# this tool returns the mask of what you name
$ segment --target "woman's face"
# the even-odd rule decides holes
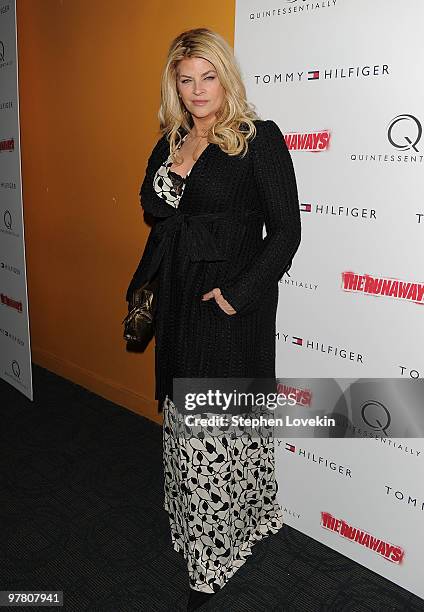
[[[212,63],[202,58],[193,57],[180,60],[177,67],[177,89],[186,108],[195,117],[201,119],[214,118],[215,114],[223,104],[225,91],[220,82],[217,74]],[[205,101],[201,104],[196,104],[196,101]]]

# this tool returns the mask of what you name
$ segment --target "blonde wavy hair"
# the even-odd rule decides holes
[[[223,104],[216,115],[216,120],[207,133],[207,142],[216,144],[226,153],[233,156],[240,155],[244,157],[248,149],[248,140],[256,136],[256,128],[253,121],[260,118],[255,110],[255,106],[247,101],[245,86],[242,81],[240,70],[232,49],[225,39],[218,34],[206,28],[198,28],[182,32],[171,43],[161,81],[161,103],[158,115],[161,134],[166,134],[170,145],[171,161],[178,163],[182,161],[177,152],[182,140],[179,131],[181,127],[187,132],[193,127],[193,121],[191,115],[178,95],[177,84],[177,69],[179,61],[186,58],[196,57],[205,59],[212,63],[217,73],[220,82],[225,91]]]

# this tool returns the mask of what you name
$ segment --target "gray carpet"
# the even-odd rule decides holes
[[[163,509],[162,440],[161,427],[80,387],[34,364],[34,403],[30,401],[5,382],[0,380],[2,416],[0,455],[0,590],[63,590],[65,610],[71,612],[184,612],[187,599],[188,578],[184,559],[172,547],[167,513]],[[203,610],[226,612],[329,612],[424,611],[424,601],[288,526],[284,526],[280,532],[255,545],[252,555],[229,582]],[[42,607],[22,608],[37,610],[55,609]]]

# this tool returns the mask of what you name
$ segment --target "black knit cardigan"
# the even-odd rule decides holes
[[[301,226],[297,186],[291,157],[280,129],[273,120],[255,120],[256,136],[249,141],[249,149],[245,157],[228,155],[215,144],[209,143],[194,165],[188,177],[178,208],[174,208],[159,197],[153,189],[154,174],[170,153],[166,134],[159,139],[150,156],[140,192],[141,204],[153,224],[139,264],[126,291],[128,301],[134,288],[158,274],[159,286],[157,301],[155,347],[156,398],[161,413],[166,394],[173,400],[173,378],[275,377],[276,312],[278,299],[278,281],[290,266],[301,240]],[[232,315],[225,313],[214,299],[202,302],[201,295],[219,286],[224,297],[237,312]],[[263,223],[267,234],[263,239]]]

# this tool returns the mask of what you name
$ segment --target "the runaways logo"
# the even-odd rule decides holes
[[[330,138],[330,130],[323,130],[321,131],[306,133],[293,133],[285,134],[284,136],[288,150],[302,150],[312,152],[321,152],[329,148]]]
[[[281,383],[277,383],[277,392],[283,394],[287,397],[290,395],[295,396],[296,400],[296,404],[303,406],[311,406],[312,393],[310,389],[304,389],[297,387],[291,386]]]
[[[361,529],[352,526],[342,519],[337,519],[327,512],[321,512],[321,526],[326,529],[339,533],[343,537],[349,540],[357,543],[374,551],[393,563],[401,564],[404,558],[404,550],[400,547],[375,537]]]
[[[19,301],[15,300],[3,293],[0,293],[0,303],[10,307],[14,309],[19,312],[23,311],[22,301]]]
[[[422,305],[424,304],[424,283],[402,281],[395,279],[380,277],[376,277],[366,274],[361,275],[350,271],[342,272],[342,291],[360,292],[371,295],[378,296],[386,296],[409,301]]]
[[[13,151],[14,149],[14,140],[13,138],[9,138],[11,139],[0,140],[0,152],[5,151]]]

